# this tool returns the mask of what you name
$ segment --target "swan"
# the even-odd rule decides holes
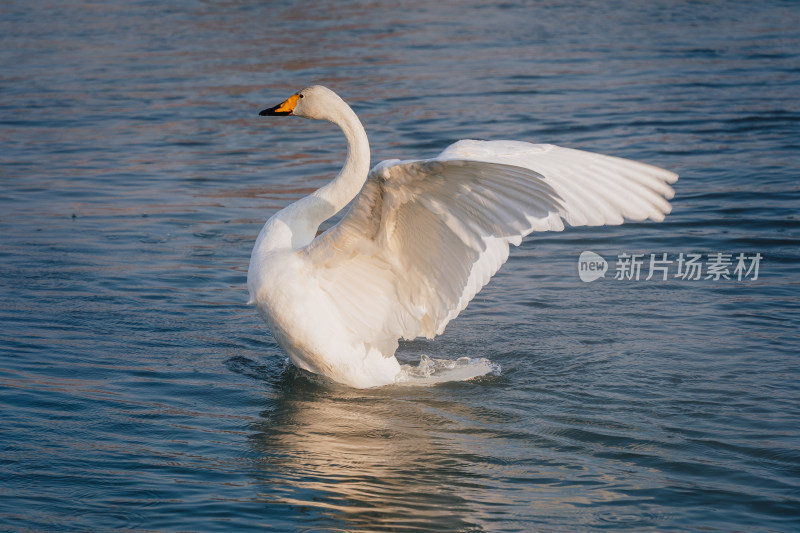
[[[331,182],[273,215],[263,226],[254,245],[247,275],[250,304],[254,304],[275,338],[294,365],[352,387],[365,388],[395,384],[402,370],[394,355],[399,339],[430,338],[442,333],[448,323],[458,315],[508,258],[510,243],[518,247],[523,237],[534,231],[561,231],[566,226],[621,224],[624,219],[662,221],[669,212],[676,174],[658,167],[619,158],[545,144],[510,141],[460,140],[431,160],[383,160],[370,170],[370,150],[366,132],[354,111],[334,91],[319,85],[303,89],[276,106],[259,112],[260,116],[295,116],[332,122],[340,128],[347,141],[347,155],[342,169]],[[319,225],[353,202],[339,223],[317,236]]]

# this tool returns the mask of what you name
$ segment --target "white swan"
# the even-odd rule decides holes
[[[562,231],[565,221],[572,226],[619,224],[625,219],[662,221],[669,211],[675,173],[642,163],[555,146],[511,141],[458,141],[431,160],[383,161],[369,171],[370,153],[365,130],[352,110],[333,90],[312,85],[259,115],[288,115],[327,120],[339,126],[346,137],[348,152],[343,169],[330,183],[272,216],[261,230],[252,253],[248,275],[249,302],[256,305],[275,338],[296,366],[360,389],[394,383],[402,370],[394,355],[400,338],[435,337],[468,303],[508,258],[510,244],[519,245],[523,236],[533,231]],[[340,223],[316,237],[318,226],[356,199]]]

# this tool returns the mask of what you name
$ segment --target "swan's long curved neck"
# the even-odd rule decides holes
[[[347,156],[344,164],[338,175],[328,184],[312,194],[330,205],[330,209],[323,209],[316,215],[322,217],[316,225],[315,230],[323,222],[344,208],[360,191],[366,179],[370,164],[370,150],[367,135],[358,117],[347,104],[342,101],[342,107],[336,110],[335,116],[331,117],[331,121],[340,127],[347,140]]]
[[[295,250],[307,245],[313,240],[320,225],[340,211],[359,193],[368,175],[370,164],[370,151],[367,135],[358,117],[344,101],[340,101],[341,105],[331,109],[327,119],[340,127],[347,141],[347,157],[342,169],[333,180],[310,195],[292,204],[274,216],[267,224],[264,229],[263,241],[267,248],[289,246]]]

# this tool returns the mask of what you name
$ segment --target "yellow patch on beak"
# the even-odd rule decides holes
[[[292,115],[300,96],[299,94],[295,94],[282,103],[275,107],[263,110],[259,114],[259,116],[281,116]]]
[[[286,113],[290,115],[292,114],[299,98],[299,95],[295,94],[290,97],[276,108],[275,107],[275,112],[280,113]]]

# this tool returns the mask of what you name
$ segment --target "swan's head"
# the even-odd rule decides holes
[[[323,86],[316,85],[304,89],[293,95],[277,106],[261,111],[259,116],[279,116],[292,115],[312,119],[332,120],[332,114],[343,107],[347,108],[347,104],[333,91]]]

